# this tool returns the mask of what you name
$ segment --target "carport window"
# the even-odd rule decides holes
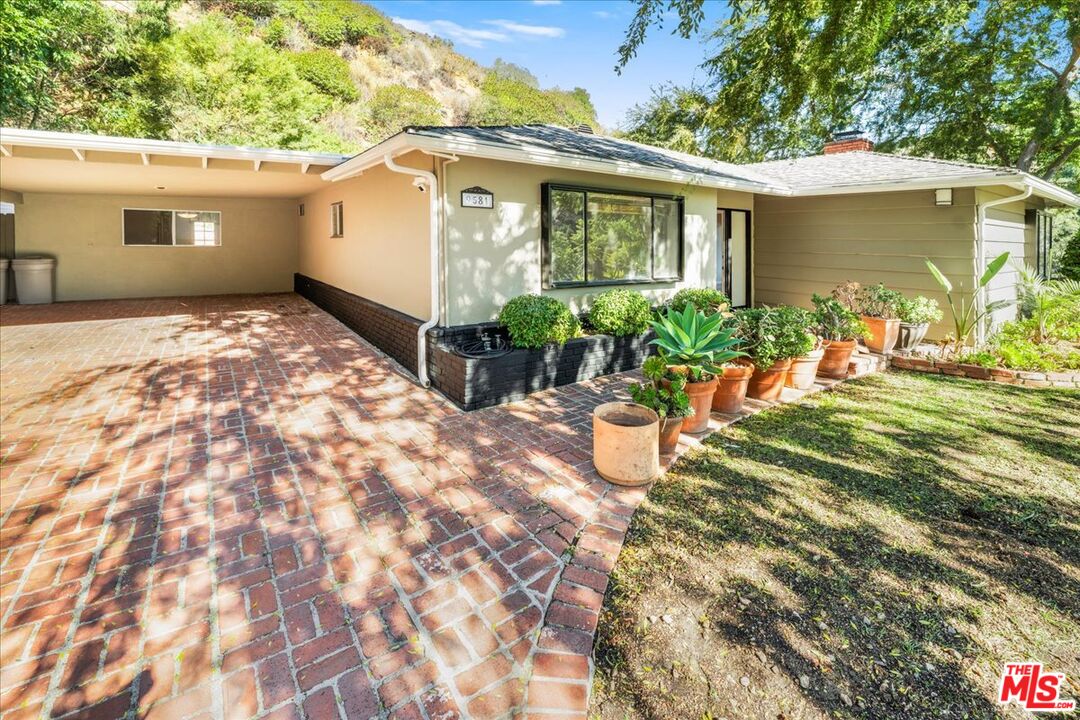
[[[221,212],[215,211],[144,209],[123,209],[123,245],[128,246],[175,246],[198,247],[219,246],[221,242],[220,228],[221,224]]]
[[[343,237],[343,202],[331,203],[331,237]]]
[[[682,197],[656,194],[549,184],[541,186],[542,211],[543,269],[545,287],[556,287],[627,284],[675,281],[682,277],[682,260],[684,207]]]

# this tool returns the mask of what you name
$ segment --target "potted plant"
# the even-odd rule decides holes
[[[880,282],[877,286],[863,286],[856,297],[857,309],[869,331],[864,340],[867,347],[871,351],[883,354],[891,353],[897,341],[900,321],[898,313],[899,302],[903,297],[900,292],[887,288]]]
[[[712,397],[711,409],[716,412],[727,414],[736,414],[740,412],[744,404],[748,386],[754,371],[753,364],[743,359],[735,359],[720,366],[720,371],[717,375],[717,387]]]
[[[923,296],[918,296],[913,299],[902,297],[898,304],[898,311],[900,323],[897,343],[895,349],[899,351],[910,352],[920,344],[927,334],[930,324],[942,320],[943,314],[939,307],[937,301]]]
[[[754,367],[747,389],[747,396],[762,400],[774,401],[779,399],[793,358],[807,354],[813,350],[817,338],[807,331],[809,315],[804,309],[787,306],[778,306],[738,310],[734,316],[735,335],[741,339]]]
[[[813,316],[817,329],[817,333],[821,339],[824,353],[817,370],[818,374],[837,379],[847,378],[850,358],[856,346],[858,338],[866,336],[867,328],[859,316],[834,297],[825,297],[815,294],[811,297],[815,308]]]
[[[629,389],[631,396],[635,403],[649,408],[655,412],[659,418],[659,450],[661,454],[671,453],[675,450],[684,419],[695,414],[689,398],[685,391],[686,377],[667,373],[667,363],[659,356],[652,356],[645,361],[642,369],[646,382],[632,384]]]
[[[813,346],[810,351],[791,360],[791,365],[785,380],[785,386],[801,390],[810,389],[814,384],[820,362],[824,356],[824,348],[821,340],[816,334],[812,321],[812,315],[807,311],[807,332],[813,339]]]
[[[684,419],[682,431],[688,433],[702,433],[707,427],[712,400],[717,384],[716,375],[723,373],[721,365],[745,354],[733,349],[740,341],[733,336],[733,329],[723,326],[723,318],[718,312],[707,316],[691,303],[680,313],[670,309],[660,314],[659,319],[651,322],[657,337],[652,341],[671,373],[686,378],[685,390],[695,413]]]

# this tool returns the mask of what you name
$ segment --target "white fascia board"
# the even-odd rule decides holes
[[[945,176],[925,179],[832,186],[828,185],[797,189],[788,194],[799,197],[921,190],[929,190],[942,188],[979,187],[1001,185],[1022,189],[1029,186],[1033,188],[1033,194],[1075,207],[1080,207],[1080,197],[1051,183],[1019,171],[1011,174],[990,173],[977,175]]]
[[[721,178],[705,174],[659,169],[628,162],[585,158],[534,148],[515,148],[451,138],[435,138],[421,135],[401,133],[338,166],[325,171],[322,175],[323,180],[339,181],[359,174],[380,163],[386,154],[396,155],[412,150],[447,153],[459,156],[467,156],[527,164],[578,170],[586,172],[661,181],[671,183],[772,194],[789,194],[788,188],[732,178]]]
[[[241,160],[302,164],[307,163],[318,165],[337,165],[347,160],[348,156],[336,154],[186,143],[118,137],[7,128],[0,128],[0,138],[5,146],[43,147],[84,151],[96,151],[152,155]]]

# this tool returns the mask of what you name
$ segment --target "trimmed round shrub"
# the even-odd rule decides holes
[[[293,60],[301,77],[308,81],[324,93],[348,101],[357,100],[358,93],[351,77],[348,62],[331,50],[321,48],[315,50],[293,54]]]
[[[625,288],[618,288],[603,293],[596,297],[589,311],[589,323],[596,332],[617,336],[634,335],[643,333],[648,329],[651,317],[651,309],[648,300],[641,294]]]
[[[580,324],[577,318],[565,304],[552,297],[529,294],[516,297],[507,302],[501,310],[498,319],[500,324],[507,328],[513,345],[520,348],[539,348],[550,343],[563,344],[580,333]]]
[[[699,310],[707,315],[726,311],[731,306],[727,297],[722,291],[711,288],[685,288],[678,291],[667,303],[668,307],[680,313],[684,311],[687,305],[692,304]]]

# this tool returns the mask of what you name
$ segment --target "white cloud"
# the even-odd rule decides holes
[[[498,20],[484,20],[483,23],[497,27],[514,34],[553,38],[563,37],[566,33],[565,29],[558,27],[549,26],[529,25],[523,24],[508,20],[496,19]]]
[[[609,19],[615,17],[613,13],[603,10],[598,10],[591,13],[596,17],[602,19]]]
[[[424,20],[393,17],[393,21],[414,32],[444,37],[462,45],[478,48],[484,47],[485,42],[508,42],[511,38],[506,33],[480,28],[467,28],[451,21],[445,20],[422,21]]]
[[[532,0],[532,4],[541,6],[548,5],[558,5],[562,4],[562,0]]]

